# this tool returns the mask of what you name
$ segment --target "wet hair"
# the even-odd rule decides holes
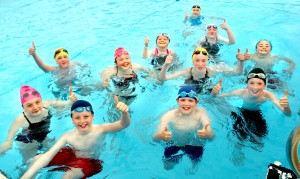
[[[255,49],[257,49],[259,43],[263,41],[265,41],[269,42],[270,46],[270,50],[272,50],[272,44],[269,40],[263,39],[262,39],[258,41],[255,46]]]

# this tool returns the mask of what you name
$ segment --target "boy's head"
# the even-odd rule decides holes
[[[179,89],[178,93],[177,100],[180,98],[186,98],[186,97],[194,99],[197,101],[198,101],[198,95],[196,91],[195,87],[194,87],[190,85],[186,85],[188,86],[184,86]]]
[[[247,76],[246,82],[248,83],[249,80],[253,78],[258,78],[264,81],[265,86],[266,84],[267,77],[264,71],[260,68],[253,68],[255,69],[251,70]]]
[[[94,115],[94,112],[91,104],[88,102],[84,100],[79,100],[75,101],[71,107],[71,117],[73,117],[73,112],[78,112],[80,113],[84,111],[84,110],[88,112],[91,112],[92,115]]]
[[[63,48],[59,48],[55,50],[54,54],[54,58],[56,61],[56,63],[60,66],[58,67],[65,68],[69,67],[69,55],[67,50]]]
[[[194,6],[193,4],[191,11],[192,11],[192,15],[195,17],[199,15],[200,15],[201,8],[200,5],[196,4]]]
[[[41,98],[41,96],[39,92],[35,89],[29,86],[25,85],[23,86],[21,86],[20,91],[20,97],[22,106],[25,102],[26,102],[34,98]]]

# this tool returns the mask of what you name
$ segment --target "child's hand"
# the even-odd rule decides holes
[[[230,29],[229,28],[226,23],[226,19],[224,19],[224,21],[220,26],[222,29],[226,30]]]
[[[203,128],[202,130],[198,130],[197,132],[197,136],[200,138],[204,139],[208,137],[213,137],[214,135],[212,132],[207,129],[210,124],[206,124]]]
[[[162,140],[167,141],[171,139],[172,137],[172,133],[170,132],[168,132],[168,127],[165,127],[165,129],[159,133],[158,138],[160,138]]]
[[[282,106],[284,108],[289,107],[288,97],[287,97],[289,90],[287,90],[284,92],[284,96],[282,98],[281,97],[279,102],[280,106]]]
[[[236,58],[241,61],[245,60],[244,59],[244,55],[241,53],[240,52],[240,48],[238,48],[238,53],[236,54]]]
[[[170,64],[171,64],[173,60],[173,56],[172,55],[168,55],[166,58],[165,64],[169,65]]]
[[[148,47],[149,41],[150,41],[148,37],[145,37],[144,40],[145,46]]]
[[[114,96],[115,104],[116,104],[116,108],[122,112],[128,112],[129,108],[125,103],[121,102],[120,103],[117,96]]]
[[[248,48],[246,48],[246,51],[244,55],[244,60],[249,60],[251,58],[251,54],[248,53]]]
[[[219,83],[213,87],[212,94],[214,96],[218,94],[222,87],[222,78],[220,78]]]
[[[36,53],[36,48],[34,42],[32,42],[32,46],[29,50],[29,54],[31,55],[35,55]]]
[[[102,87],[107,87],[109,84],[109,79],[106,79],[101,83]]]
[[[71,95],[69,97],[70,99],[73,103],[78,100],[78,98],[76,94],[74,93],[73,93],[72,89],[72,85],[70,85],[70,91],[69,95]]]
[[[185,12],[185,18],[188,19],[190,15],[188,14],[190,13]]]

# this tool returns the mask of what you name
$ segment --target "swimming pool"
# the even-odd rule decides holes
[[[202,14],[225,17],[236,38],[236,44],[227,48],[222,57],[230,64],[234,64],[237,47],[244,51],[247,46],[250,52],[254,52],[254,45],[260,39],[270,39],[274,47],[272,53],[293,59],[296,64],[293,77],[289,82],[290,88],[294,95],[289,97],[293,113],[292,117],[284,117],[268,103],[263,106],[263,112],[268,123],[269,133],[264,140],[264,146],[261,151],[255,150],[250,147],[243,147],[244,160],[241,164],[232,162],[233,147],[227,136],[228,130],[227,118],[208,104],[200,102],[200,106],[204,106],[208,111],[211,117],[214,130],[217,136],[213,141],[206,144],[204,154],[197,171],[192,171],[190,161],[186,158],[171,171],[164,170],[161,160],[163,153],[163,147],[152,142],[151,137],[160,115],[176,105],[175,97],[178,87],[175,81],[166,82],[163,86],[150,87],[130,106],[133,110],[131,118],[132,122],[129,128],[117,134],[107,137],[107,145],[103,152],[102,159],[105,163],[103,171],[92,178],[138,178],[142,176],[149,178],[225,178],[263,178],[266,173],[268,164],[276,160],[281,161],[282,165],[290,168],[285,155],[285,142],[292,129],[299,124],[299,116],[297,112],[300,106],[299,99],[300,95],[296,85],[300,78],[298,60],[300,55],[297,47],[300,25],[300,2],[295,0],[286,2],[269,0],[262,2],[218,1],[201,4]],[[129,51],[133,62],[147,65],[146,61],[141,58],[144,42],[144,36],[150,36],[149,47],[154,48],[155,44],[154,39],[159,32],[167,32],[171,38],[170,47],[176,51],[188,66],[192,65],[190,60],[192,37],[185,39],[181,36],[183,25],[184,11],[188,11],[195,1],[177,1],[173,0],[159,1],[101,1],[25,1],[17,0],[15,1],[1,1],[0,14],[1,31],[0,36],[1,59],[0,64],[0,79],[2,86],[0,90],[0,98],[1,116],[0,125],[1,129],[0,142],[5,140],[10,124],[22,110],[19,101],[19,89],[21,85],[28,84],[39,90],[42,94],[44,99],[54,99],[48,87],[50,76],[38,68],[28,51],[32,41],[36,44],[37,52],[45,62],[54,65],[53,52],[57,47],[65,47],[70,53],[71,59],[85,63],[90,64],[95,83],[99,78],[99,73],[107,66],[113,65],[113,53],[116,47],[123,46]],[[14,178],[18,178],[18,171],[14,168],[20,164],[20,156],[15,148],[0,158],[0,169]],[[95,123],[101,123],[107,120],[107,108],[101,106],[105,99],[105,93],[95,92],[90,96],[86,97],[95,107]],[[52,119],[52,136],[59,136],[64,132],[72,128],[67,110]],[[239,106],[240,102],[230,100],[232,106]],[[277,97],[282,97],[282,93],[276,93]],[[204,34],[199,33],[199,39]],[[224,31],[220,34],[225,36]]]

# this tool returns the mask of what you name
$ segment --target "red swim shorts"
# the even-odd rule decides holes
[[[85,158],[77,158],[72,148],[70,147],[64,147],[57,153],[48,165],[47,167],[54,166],[60,166],[57,168],[55,168],[49,171],[66,171],[71,169],[71,167],[74,168],[81,168],[84,175],[84,177],[82,178],[90,177],[98,173],[102,170],[102,165],[103,161],[95,159]]]

